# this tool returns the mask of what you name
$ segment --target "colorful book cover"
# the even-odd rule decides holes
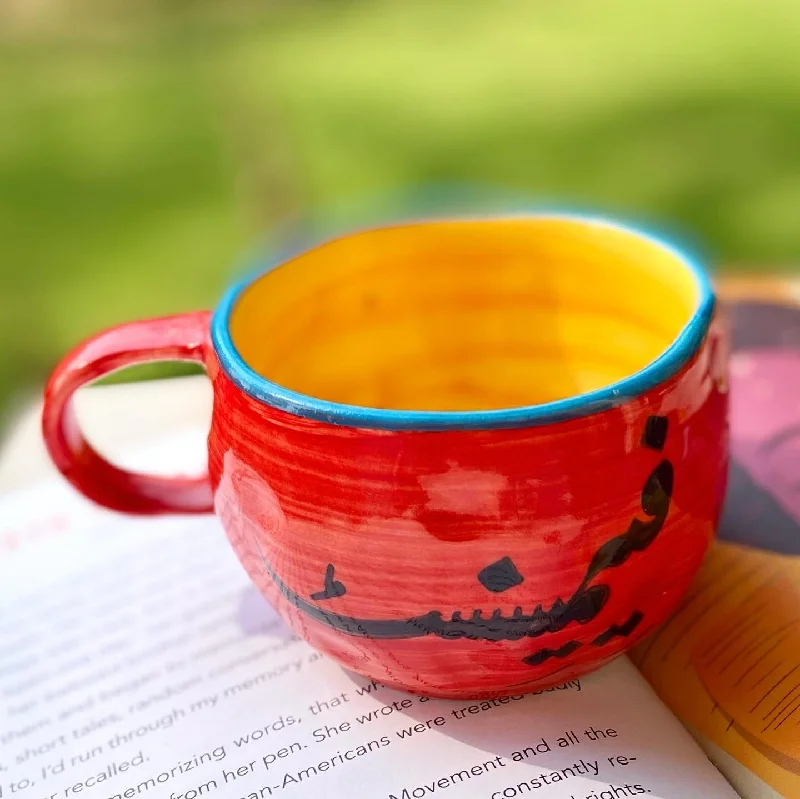
[[[741,279],[720,285],[732,332],[730,386],[731,416],[731,461],[728,492],[717,541],[697,580],[672,619],[633,652],[633,660],[665,702],[700,739],[709,741],[782,796],[800,797],[800,475],[800,292],[794,284],[778,279]]]

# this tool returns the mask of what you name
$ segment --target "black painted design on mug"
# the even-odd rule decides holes
[[[465,617],[462,611],[456,611],[447,619],[441,611],[434,610],[404,619],[374,619],[345,616],[311,604],[288,586],[269,564],[257,540],[256,545],[261,555],[264,567],[283,596],[300,611],[315,620],[348,635],[379,639],[405,639],[432,635],[448,639],[464,638],[490,641],[517,640],[559,632],[572,623],[585,624],[597,617],[609,599],[610,589],[606,584],[589,585],[603,571],[623,565],[633,553],[646,549],[661,531],[669,511],[674,483],[674,470],[670,460],[663,459],[649,475],[641,491],[640,506],[648,520],[632,519],[626,532],[607,541],[596,551],[577,589],[566,601],[559,597],[546,611],[541,602],[528,614],[518,605],[510,615],[497,608],[487,616],[482,609],[474,609]],[[334,564],[327,564],[324,590],[312,595],[311,599],[329,599],[344,595],[345,586],[334,578]],[[512,574],[522,578],[510,558],[506,556],[484,568],[478,575]],[[617,634],[628,625],[640,623],[635,614],[621,628],[613,627],[600,636]],[[664,423],[663,436],[668,432]]]
[[[571,640],[559,648],[555,649],[544,648],[522,659],[522,662],[530,666],[539,666],[547,660],[551,658],[565,658],[583,645],[579,641]]]
[[[334,579],[334,575],[335,569],[333,564],[327,564],[324,580],[324,590],[311,594],[310,598],[317,601],[337,598],[346,594],[346,586],[341,582]]]
[[[652,415],[646,421],[641,443],[644,446],[657,451],[661,451],[665,445],[668,431],[668,419],[666,416]]]
[[[671,463],[667,460],[662,460],[647,479],[641,493],[641,507],[645,514],[652,518],[645,523],[636,517],[632,520],[626,533],[611,539],[598,549],[590,564],[582,585],[587,583],[605,569],[617,567],[625,563],[632,554],[643,550],[651,544],[662,528],[669,510],[674,482],[674,471]]]
[[[480,583],[488,590],[495,593],[500,593],[516,586],[522,583],[524,579],[509,556],[505,556],[497,561],[485,567],[478,573],[477,578]]]
[[[615,637],[628,637],[638,627],[644,616],[641,611],[636,610],[631,615],[626,622],[621,625],[614,624],[598,636],[592,641],[592,645],[597,646],[603,646]]]
[[[673,467],[669,461],[663,459],[648,476],[641,492],[641,508],[650,520],[633,519],[626,532],[609,540],[596,551],[579,586],[567,600],[559,598],[546,610],[540,603],[527,615],[520,606],[508,615],[497,609],[487,615],[479,608],[465,615],[459,610],[446,619],[441,611],[431,610],[423,614],[404,619],[375,619],[344,616],[311,604],[283,582],[261,553],[265,568],[284,597],[307,616],[348,635],[380,639],[404,639],[432,635],[448,639],[464,638],[491,641],[514,640],[558,632],[573,623],[584,624],[596,618],[608,600],[610,589],[606,584],[588,585],[603,571],[623,565],[634,552],[640,552],[650,545],[663,527],[669,510],[674,480]]]

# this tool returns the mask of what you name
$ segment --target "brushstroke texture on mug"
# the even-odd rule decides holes
[[[168,483],[114,484],[124,473],[91,456],[64,406],[73,388],[104,371],[86,368],[79,351],[68,358],[51,385],[45,427],[54,457],[74,483],[108,506],[129,510],[139,490],[145,512],[203,510],[211,501],[250,577],[301,636],[357,673],[409,690],[443,696],[488,696],[539,689],[585,673],[625,651],[676,608],[716,532],[727,467],[727,385],[725,340],[707,281],[696,265],[665,243],[617,224],[565,215],[533,215],[491,219],[440,220],[372,229],[329,241],[233,287],[213,316],[208,336],[204,317],[196,317],[194,334],[214,387],[207,499],[196,485],[177,484],[171,508]],[[132,330],[124,327],[93,343],[93,364],[150,356],[165,349],[132,341],[110,353],[109,338]],[[158,319],[147,340],[155,343],[172,328]]]

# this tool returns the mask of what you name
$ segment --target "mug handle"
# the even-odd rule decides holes
[[[203,311],[134,322],[112,328],[93,337],[78,346],[62,360],[49,380],[45,390],[42,424],[44,441],[54,464],[73,486],[94,502],[113,510],[131,514],[147,515],[173,513],[198,513],[213,511],[213,491],[208,473],[201,477],[164,477],[127,471],[111,464],[88,443],[79,427],[72,400],[77,389],[124,367],[152,361],[188,361],[205,365],[209,346],[210,312]]]

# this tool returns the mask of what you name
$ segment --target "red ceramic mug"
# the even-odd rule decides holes
[[[55,464],[76,487],[96,502],[127,513],[217,512],[236,552],[256,585],[299,635],[355,672],[410,691],[448,697],[487,697],[535,690],[578,676],[614,658],[663,621],[680,601],[714,536],[727,472],[726,353],[710,285],[700,268],[667,243],[617,223],[568,215],[544,214],[497,218],[438,220],[371,229],[328,241],[232,288],[216,311],[124,324],[86,342],[66,357],[47,384],[43,432]],[[83,438],[70,406],[75,389],[124,365],[167,358],[203,363],[215,390],[207,477],[194,480],[132,474],[107,463]]]

